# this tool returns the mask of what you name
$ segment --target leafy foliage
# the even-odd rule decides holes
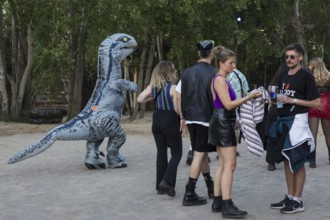
[[[165,58],[174,62],[179,72],[193,64],[197,60],[196,42],[203,39],[213,39],[216,43],[236,51],[238,58],[238,67],[247,77],[250,83],[255,83],[259,85],[267,85],[282,60],[283,47],[290,43],[297,41],[297,33],[295,27],[297,19],[302,23],[304,36],[309,57],[318,56],[324,57],[326,62],[330,62],[330,4],[328,0],[300,1],[301,18],[294,17],[294,0],[239,0],[235,1],[219,0],[138,0],[134,1],[124,0],[101,0],[97,1],[79,0],[60,1],[56,0],[41,0],[35,1],[15,0],[16,8],[8,7],[7,0],[0,0],[5,3],[4,11],[6,27],[4,31],[7,40],[11,35],[11,11],[16,10],[20,16],[20,28],[25,29],[28,22],[32,21],[35,34],[34,55],[35,59],[32,79],[33,93],[55,89],[59,81],[69,78],[69,74],[75,65],[70,48],[71,37],[77,34],[82,21],[86,21],[87,27],[87,40],[85,46],[85,79],[95,79],[97,68],[97,53],[100,42],[112,33],[123,32],[133,35],[141,45],[143,44],[144,30],[148,30],[149,40],[162,35]],[[141,49],[135,55],[130,65],[132,69],[138,68]],[[7,55],[10,55],[10,41],[6,41],[6,47]],[[7,56],[8,68],[10,72],[10,60]]]

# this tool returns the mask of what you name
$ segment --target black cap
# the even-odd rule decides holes
[[[205,41],[201,41],[196,44],[197,45],[197,49],[200,51],[203,51],[204,52],[212,50],[214,47],[214,41],[212,40],[203,40]]]

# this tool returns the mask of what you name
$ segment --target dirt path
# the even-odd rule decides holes
[[[15,164],[7,164],[8,159],[13,155],[36,141],[56,124],[38,125],[0,122],[0,220],[95,220],[142,220],[199,220],[203,219],[214,220],[221,219],[221,213],[211,213],[212,200],[208,198],[208,204],[196,207],[182,207],[182,200],[188,175],[189,168],[185,163],[189,142],[187,137],[183,138],[183,156],[178,168],[176,194],[174,198],[163,195],[157,195],[155,188],[156,149],[153,137],[151,133],[151,118],[149,114],[145,119],[136,120],[132,124],[123,118],[122,126],[127,134],[127,139],[120,151],[125,157],[128,167],[124,169],[115,169],[87,170],[83,163],[86,152],[86,141],[58,141],[51,147],[41,154]],[[275,210],[268,208],[270,203],[279,201],[286,194],[283,164],[277,165],[277,170],[272,172],[267,171],[267,165],[265,161],[265,152],[260,159],[248,152],[244,142],[237,147],[241,157],[238,157],[233,188],[233,198],[238,207],[248,210],[249,216],[245,219],[262,220],[273,220],[284,219],[288,220],[305,219],[321,220],[330,219],[330,212],[328,208],[330,203],[329,188],[330,176],[327,151],[325,146],[324,135],[318,135],[317,169],[311,169],[306,165],[307,178],[303,196],[306,211],[292,215],[284,215]],[[207,197],[207,191],[203,179],[199,178],[196,190],[199,195]],[[210,156],[211,173],[213,177],[217,164],[216,156],[213,152]],[[99,149],[103,151],[106,147],[106,140]]]

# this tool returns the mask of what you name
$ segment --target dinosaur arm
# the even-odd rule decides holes
[[[121,91],[130,91],[135,92],[137,91],[137,87],[136,83],[123,79],[120,79],[116,81],[116,83],[118,87]]]

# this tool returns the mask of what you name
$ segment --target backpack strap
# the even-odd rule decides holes
[[[240,78],[238,73],[235,71],[233,71],[234,73],[237,77],[239,81],[240,85],[241,93],[241,97],[243,97],[244,92],[243,91],[243,87],[241,78]]]

